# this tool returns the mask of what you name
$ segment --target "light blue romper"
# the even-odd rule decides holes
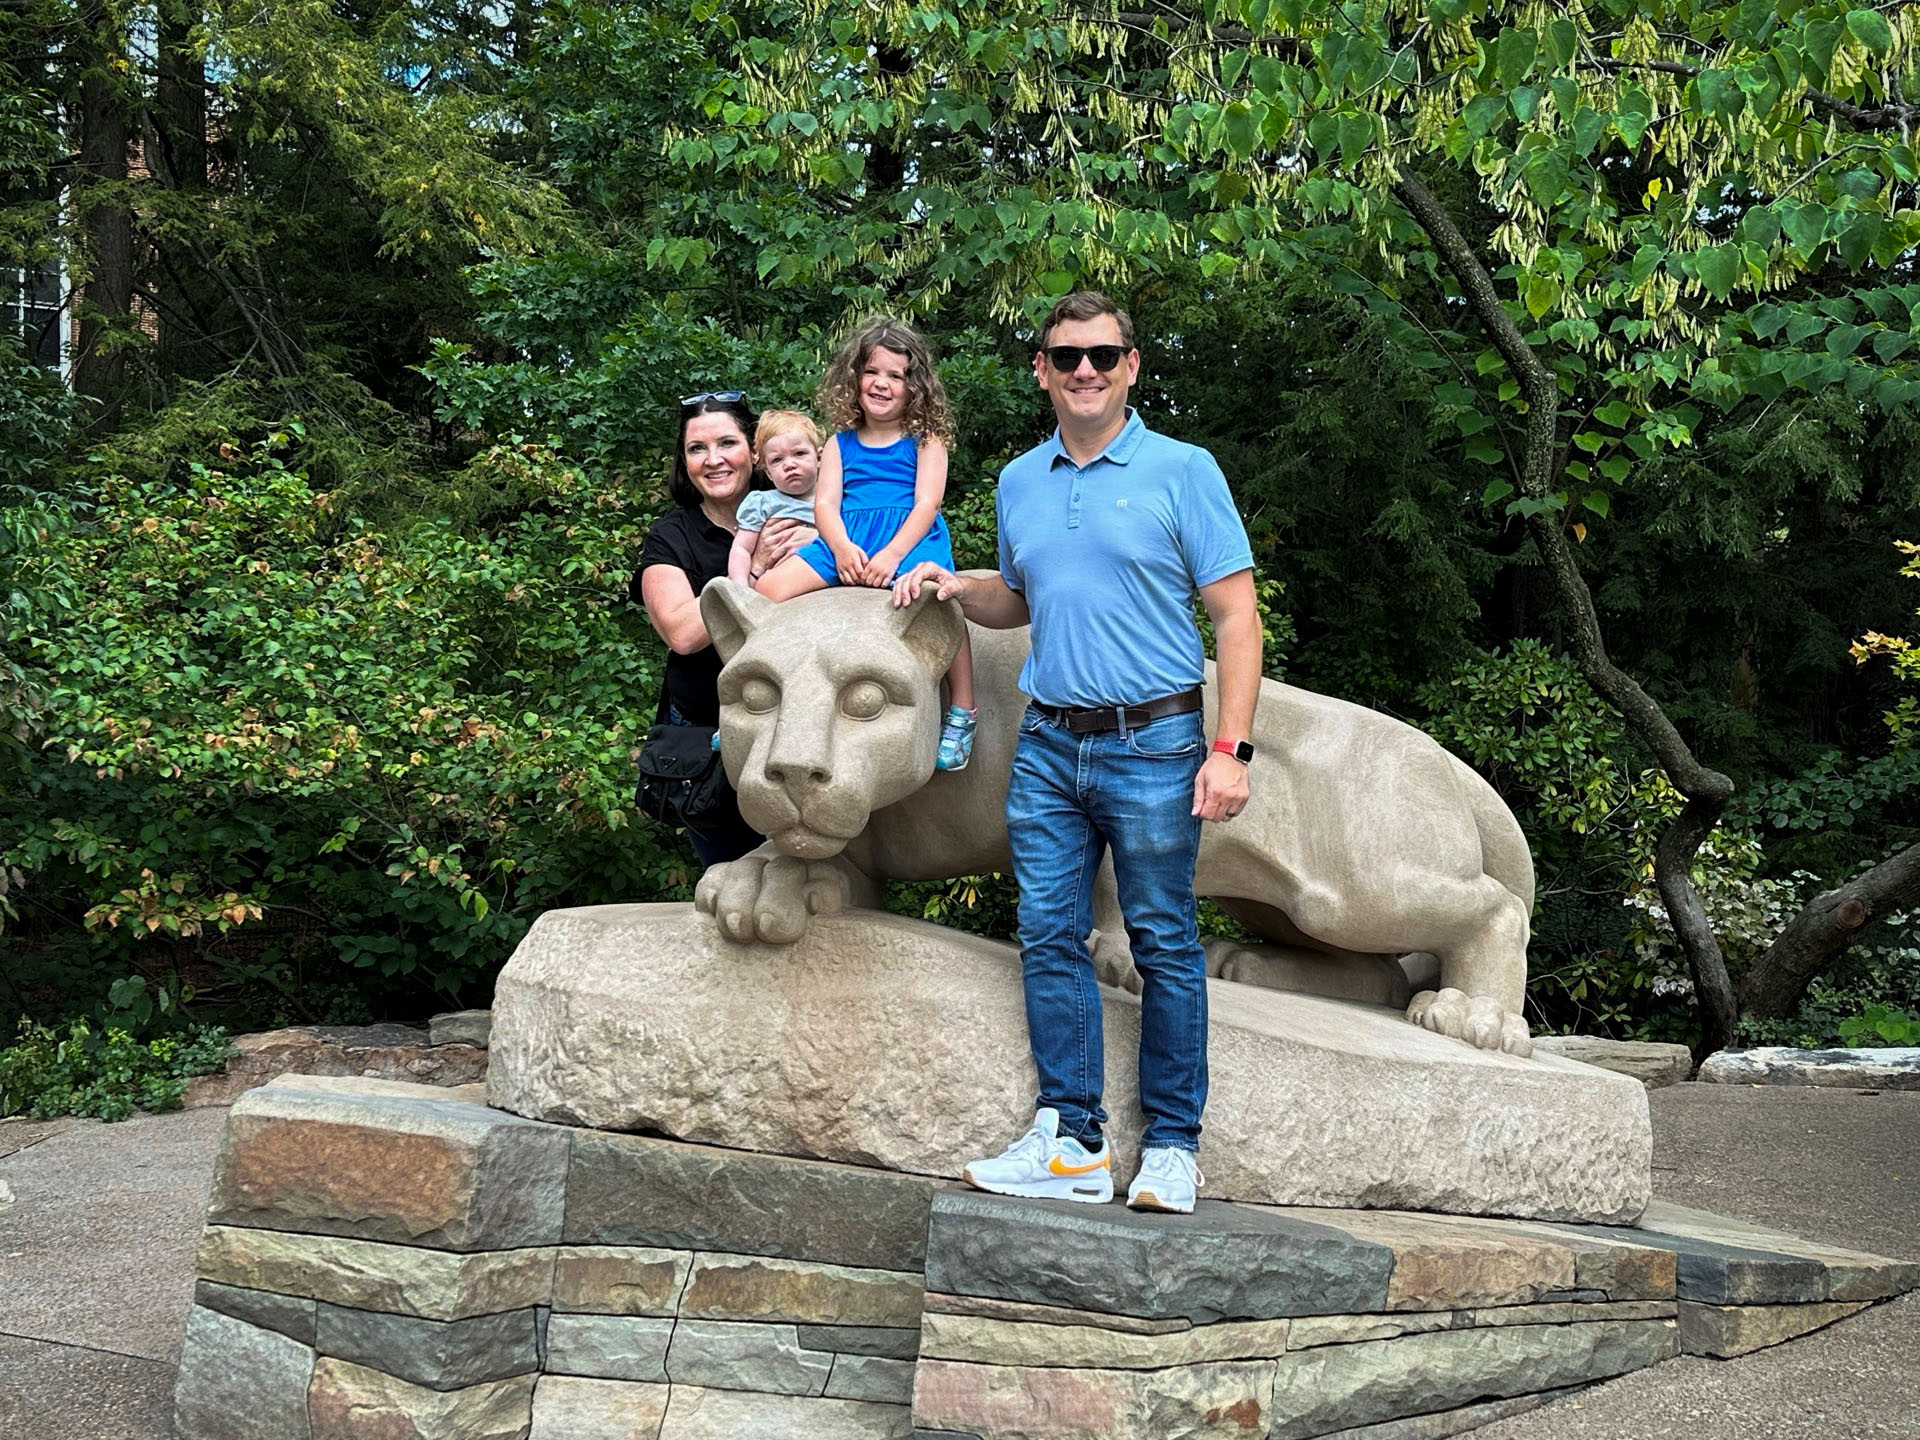
[[[870,556],[892,543],[913,507],[919,442],[909,434],[884,447],[868,447],[851,431],[837,434],[843,477],[841,520],[850,540]],[[921,561],[932,561],[950,570],[955,563],[945,518],[937,516],[929,531],[901,562],[897,573],[904,574]],[[824,539],[817,539],[798,553],[830,586],[840,584],[836,562]]]

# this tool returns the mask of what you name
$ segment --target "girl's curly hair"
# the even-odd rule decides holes
[[[855,330],[832,360],[818,390],[817,408],[834,431],[857,429],[866,422],[859,400],[859,379],[873,350],[880,347],[907,356],[907,401],[902,417],[903,428],[914,437],[952,443],[953,430],[948,398],[936,371],[930,345],[913,327],[901,321],[883,316],[868,321]]]

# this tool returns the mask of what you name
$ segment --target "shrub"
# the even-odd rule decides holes
[[[251,442],[225,441],[171,464],[101,461],[90,506],[39,560],[90,577],[85,624],[11,620],[6,651],[23,656],[44,699],[41,759],[24,784],[0,792],[0,869],[23,872],[42,912],[64,918],[34,937],[44,982],[100,986],[104,977],[184,971],[205,1000],[248,1000],[248,1021],[322,1018],[346,977],[400,1011],[456,1002],[480,988],[543,908],[684,893],[688,864],[675,843],[633,822],[631,757],[657,694],[660,646],[624,598],[650,507],[534,445],[499,445],[441,481],[438,511],[383,519],[317,484],[301,463],[302,432],[292,425]],[[61,940],[85,974],[56,975]]]
[[[1681,810],[1682,798],[1660,770],[1645,766],[1618,721],[1569,661],[1536,641],[1520,640],[1504,653],[1482,655],[1461,664],[1449,680],[1422,692],[1432,712],[1424,728],[1487,775],[1517,814],[1534,856],[1537,886],[1528,998],[1536,1020],[1547,1027],[1660,1039],[1687,1039],[1693,1029],[1691,976],[1653,881],[1653,856],[1660,836]],[[1804,872],[1769,876],[1755,809],[1748,806],[1714,829],[1696,854],[1691,874],[1734,975],[1739,976],[1798,911],[1815,877]]]
[[[97,1032],[84,1020],[75,1019],[63,1035],[47,1027],[23,1024],[16,1044],[0,1051],[0,1117],[23,1114],[37,1118],[71,1115],[114,1121],[126,1119],[134,1108],[155,1112],[178,1108],[187,1078],[220,1070],[233,1050],[224,1029],[196,1027],[181,1035],[160,1037],[142,1043],[120,1027]]]
[[[1841,1022],[1838,1028],[1841,1037],[1849,1046],[1895,1046],[1908,1047],[1920,1045],[1920,1021],[1906,1012],[1883,1004],[1873,1004],[1866,1007],[1861,1015]]]
[[[1597,697],[1569,660],[1537,641],[1522,639],[1505,652],[1480,654],[1460,663],[1448,679],[1426,687],[1419,697],[1430,711],[1422,727],[1488,778],[1519,819],[1533,855],[1537,886],[1528,997],[1534,1023],[1554,1030],[1649,1035],[1684,1025],[1684,993],[1675,989],[1670,965],[1635,950],[1630,939],[1630,914],[1621,903],[1635,882],[1644,842],[1637,837],[1634,817],[1650,805],[1652,779],[1643,773],[1615,714]]]
[[[1914,929],[1920,917],[1908,912],[1896,912],[1875,923],[1869,933],[1839,957],[1831,974],[1814,981],[1796,1013],[1788,1019],[1769,1021],[1742,1019],[1737,1040],[1744,1045],[1790,1045],[1808,1049],[1845,1045],[1920,1045],[1912,1028],[1920,1014],[1920,944]]]

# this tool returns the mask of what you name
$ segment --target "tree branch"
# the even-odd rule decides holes
[[[1656,881],[1693,975],[1708,1048],[1722,1048],[1731,1038],[1738,1013],[1725,961],[1691,877],[1691,859],[1735,792],[1730,778],[1701,764],[1657,702],[1609,659],[1590,590],[1570,549],[1560,513],[1549,507],[1526,520],[1569,622],[1572,653],[1588,683],[1627,720],[1652,750],[1688,805],[1662,838],[1656,853]],[[1520,383],[1528,405],[1522,491],[1532,500],[1552,499],[1556,472],[1559,391],[1557,379],[1506,311],[1490,275],[1448,211],[1418,177],[1404,172],[1393,188],[1454,275],[1468,303]]]
[[[1869,921],[1920,899],[1920,846],[1914,844],[1845,885],[1819,895],[1798,914],[1754,965],[1740,991],[1743,1011],[1762,1018],[1785,1018],[1795,1009],[1808,983],[1829,961],[1858,939]]]
[[[1909,127],[1920,120],[1920,105],[1896,102],[1872,108],[1864,107],[1825,92],[1809,88],[1804,95],[1813,105],[1864,130],[1874,130]],[[1698,76],[1706,67],[1679,61],[1653,59],[1635,60],[1597,58],[1590,63],[1605,71],[1649,70],[1686,77]]]

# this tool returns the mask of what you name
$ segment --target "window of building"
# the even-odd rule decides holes
[[[0,325],[8,337],[19,337],[30,358],[43,367],[60,373],[64,368],[64,348],[63,271],[58,261],[45,261],[27,268],[0,269]]]

